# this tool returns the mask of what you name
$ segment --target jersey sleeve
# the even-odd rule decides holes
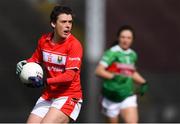
[[[134,50],[133,53],[134,66],[135,72],[137,69],[137,63],[138,57],[136,52]]]
[[[76,73],[74,70],[68,70],[58,76],[52,78],[48,78],[47,81],[48,84],[54,84],[61,83],[59,84],[71,82],[73,80]]]
[[[65,69],[67,70],[72,69],[79,70],[81,66],[82,60],[83,51],[82,47],[80,43],[76,43],[72,44],[71,48],[69,50],[66,62]]]
[[[41,38],[38,42],[38,43],[37,47],[35,51],[29,59],[27,59],[27,62],[32,62],[41,63],[42,61],[43,56],[42,58],[41,44],[40,46]]]
[[[135,51],[134,54],[134,59],[135,65],[138,59],[137,53]]]
[[[103,66],[107,67],[112,64],[113,60],[114,62],[116,58],[115,55],[115,53],[113,51],[109,50],[107,50],[102,57],[101,61],[100,59],[100,64],[105,65]]]

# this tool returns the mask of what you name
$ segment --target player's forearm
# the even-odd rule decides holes
[[[136,83],[141,84],[146,83],[146,81],[138,72],[134,72],[134,74],[132,76],[133,79]]]
[[[104,72],[100,72],[99,75],[97,72],[97,75],[103,78],[108,79],[112,79],[114,76],[115,75],[109,72],[105,71]]]
[[[99,65],[96,69],[95,74],[96,72],[96,75],[106,79],[112,79],[114,76],[114,74],[110,72],[106,71],[104,67],[101,66],[103,65]]]
[[[48,78],[47,81],[48,84],[60,84],[70,82],[73,80],[76,72],[73,70],[68,70],[59,76],[52,78]]]

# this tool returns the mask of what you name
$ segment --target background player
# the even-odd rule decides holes
[[[125,122],[130,123],[134,123],[138,122],[137,102],[137,98],[134,92],[133,81],[134,81],[141,85],[137,91],[140,95],[142,95],[146,92],[147,88],[147,84],[145,79],[138,73],[135,67],[135,64],[137,60],[137,55],[135,51],[131,49],[130,48],[135,37],[135,35],[134,31],[131,26],[125,25],[120,28],[117,34],[118,38],[114,46],[113,46],[105,52],[99,64],[96,69],[96,74],[104,79],[103,88],[103,93],[102,91],[103,96],[102,105],[103,109],[103,113],[108,117],[108,121],[112,123],[118,123],[119,121],[119,115],[120,113]]]
[[[73,14],[72,10],[68,7],[60,6],[56,6],[52,11],[50,18],[50,22],[53,29],[53,33],[45,34],[39,39],[37,48],[31,58],[27,60],[20,61],[17,65],[17,75],[21,72],[23,65],[29,62],[43,63],[47,74],[47,78],[44,81],[38,77],[30,77],[29,79],[32,83],[31,87],[41,87],[45,82],[47,85],[44,90],[41,96],[38,100],[28,119],[27,123],[40,123],[55,122],[66,123],[70,121],[71,119],[75,121],[79,114],[81,106],[82,100],[82,94],[80,82],[80,70],[82,55],[82,47],[80,43],[71,33],[73,18]]]

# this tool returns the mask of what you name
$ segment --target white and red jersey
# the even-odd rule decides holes
[[[49,33],[44,35],[39,39],[37,48],[33,54],[32,57],[27,60],[28,62],[32,62],[43,63],[45,67],[47,75],[47,81],[49,85],[46,87],[42,95],[43,99],[48,99],[57,98],[63,96],[69,96],[77,98],[82,98],[82,94],[80,80],[80,69],[82,58],[83,51],[80,42],[71,34],[64,40],[66,41],[56,43],[52,42],[53,33]],[[75,70],[75,75],[72,81],[62,82],[56,82],[57,78],[64,78],[62,75],[68,70]],[[55,82],[57,83],[51,84],[51,83],[51,82]]]

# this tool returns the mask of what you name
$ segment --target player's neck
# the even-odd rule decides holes
[[[119,44],[119,46],[123,51],[127,51],[129,48],[124,47]]]
[[[59,36],[54,32],[54,34],[52,38],[52,42],[57,43],[65,42],[64,41],[65,39]]]

